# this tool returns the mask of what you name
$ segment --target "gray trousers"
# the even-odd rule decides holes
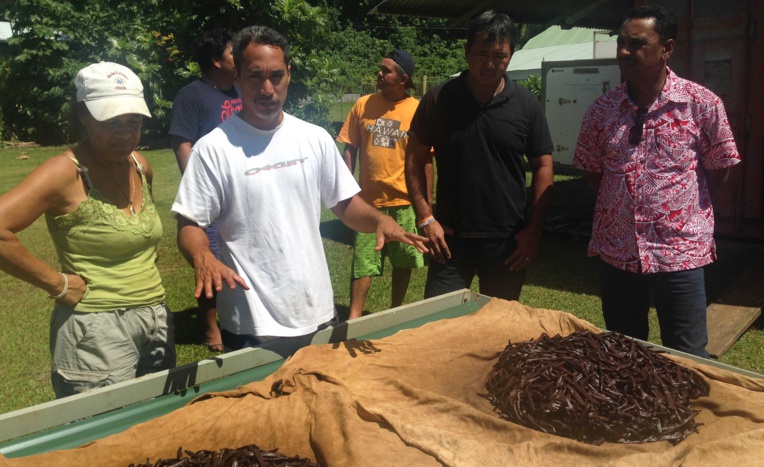
[[[149,306],[105,312],[75,312],[72,307],[57,303],[52,314],[50,332],[50,348],[52,360],[51,381],[57,398],[63,397],[127,380],[150,373],[174,367],[176,362],[173,316],[164,303]]]

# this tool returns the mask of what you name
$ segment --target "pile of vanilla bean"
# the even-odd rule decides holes
[[[184,451],[179,447],[176,458],[159,460],[153,464],[147,459],[146,463],[138,464],[131,464],[127,467],[269,467],[273,466],[286,467],[317,467],[317,464],[308,459],[297,456],[290,457],[280,454],[276,450],[264,451],[254,444],[235,449],[222,449],[218,451],[201,450],[196,452]]]
[[[597,445],[604,442],[627,443],[641,443],[665,440],[676,445],[699,428],[693,417],[699,412],[691,408],[690,400],[709,395],[709,386],[699,375],[633,340],[617,333],[581,331],[564,337],[543,335],[535,340],[509,344],[500,356],[486,383],[487,397],[501,417],[527,427]]]

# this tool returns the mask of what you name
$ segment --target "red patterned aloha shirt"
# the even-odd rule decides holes
[[[712,170],[727,168],[741,162],[722,101],[709,90],[695,83],[678,77],[669,69],[668,76],[660,96],[647,113],[643,130],[643,140],[636,145],[629,144],[629,129],[634,125],[637,108],[629,98],[625,83],[597,99],[586,112],[576,148],[573,165],[590,172],[603,174],[595,208],[592,239],[589,245],[589,256],[601,256],[606,263],[630,272],[653,273],[694,269],[711,263],[716,259],[713,209],[703,169]]]

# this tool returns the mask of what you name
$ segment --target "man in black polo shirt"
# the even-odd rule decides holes
[[[479,276],[480,292],[486,295],[515,300],[519,297],[528,266],[535,257],[550,198],[553,181],[552,141],[540,103],[536,96],[510,80],[506,71],[516,44],[517,30],[508,15],[487,10],[468,25],[465,53],[468,69],[458,77],[428,91],[421,101],[411,125],[406,156],[406,179],[411,200],[417,215],[417,225],[429,239],[434,261],[430,264],[425,291],[425,298],[469,287],[475,274]],[[427,202],[424,166],[431,148],[436,152],[438,174],[436,212]],[[532,171],[531,196],[527,198],[524,154]]]

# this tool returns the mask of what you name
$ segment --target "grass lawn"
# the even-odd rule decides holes
[[[352,108],[355,102],[335,102],[330,106],[329,117],[329,122],[344,122],[348,114]]]
[[[0,363],[0,414],[53,399],[49,378],[48,328],[52,303],[45,293],[0,272],[0,287],[6,297],[0,307]],[[586,257],[586,240],[565,235],[544,234],[539,255],[532,267],[521,300],[525,305],[566,311],[600,326],[604,326],[600,310],[596,261]],[[178,251],[175,241],[176,229],[169,212],[180,178],[174,156],[170,150],[144,152],[155,172],[154,192],[164,227],[164,236],[159,248],[159,266],[167,293],[167,302],[176,315],[179,366],[214,355],[201,345],[196,323],[195,301],[192,296],[193,272]],[[327,210],[323,212],[321,229],[330,268],[337,308],[341,316],[347,316],[349,301],[349,277],[351,257],[352,233]],[[37,148],[33,149],[0,149],[0,193],[7,191],[45,159],[60,152],[63,148]],[[764,372],[764,333],[759,320],[721,360],[725,363],[758,372]],[[580,176],[557,176],[554,206],[554,213],[570,212],[585,199],[590,196]],[[36,255],[50,264],[56,264],[56,258],[42,218],[19,235],[23,243]],[[389,308],[390,272],[389,266],[384,276],[373,280],[367,303],[367,310],[371,313]],[[718,291],[750,257],[742,257],[732,261],[721,261],[708,271],[709,290]],[[422,299],[426,270],[414,271],[405,303],[410,303]],[[657,330],[657,323],[653,315],[652,329]],[[657,334],[653,333],[650,340],[659,342]]]

